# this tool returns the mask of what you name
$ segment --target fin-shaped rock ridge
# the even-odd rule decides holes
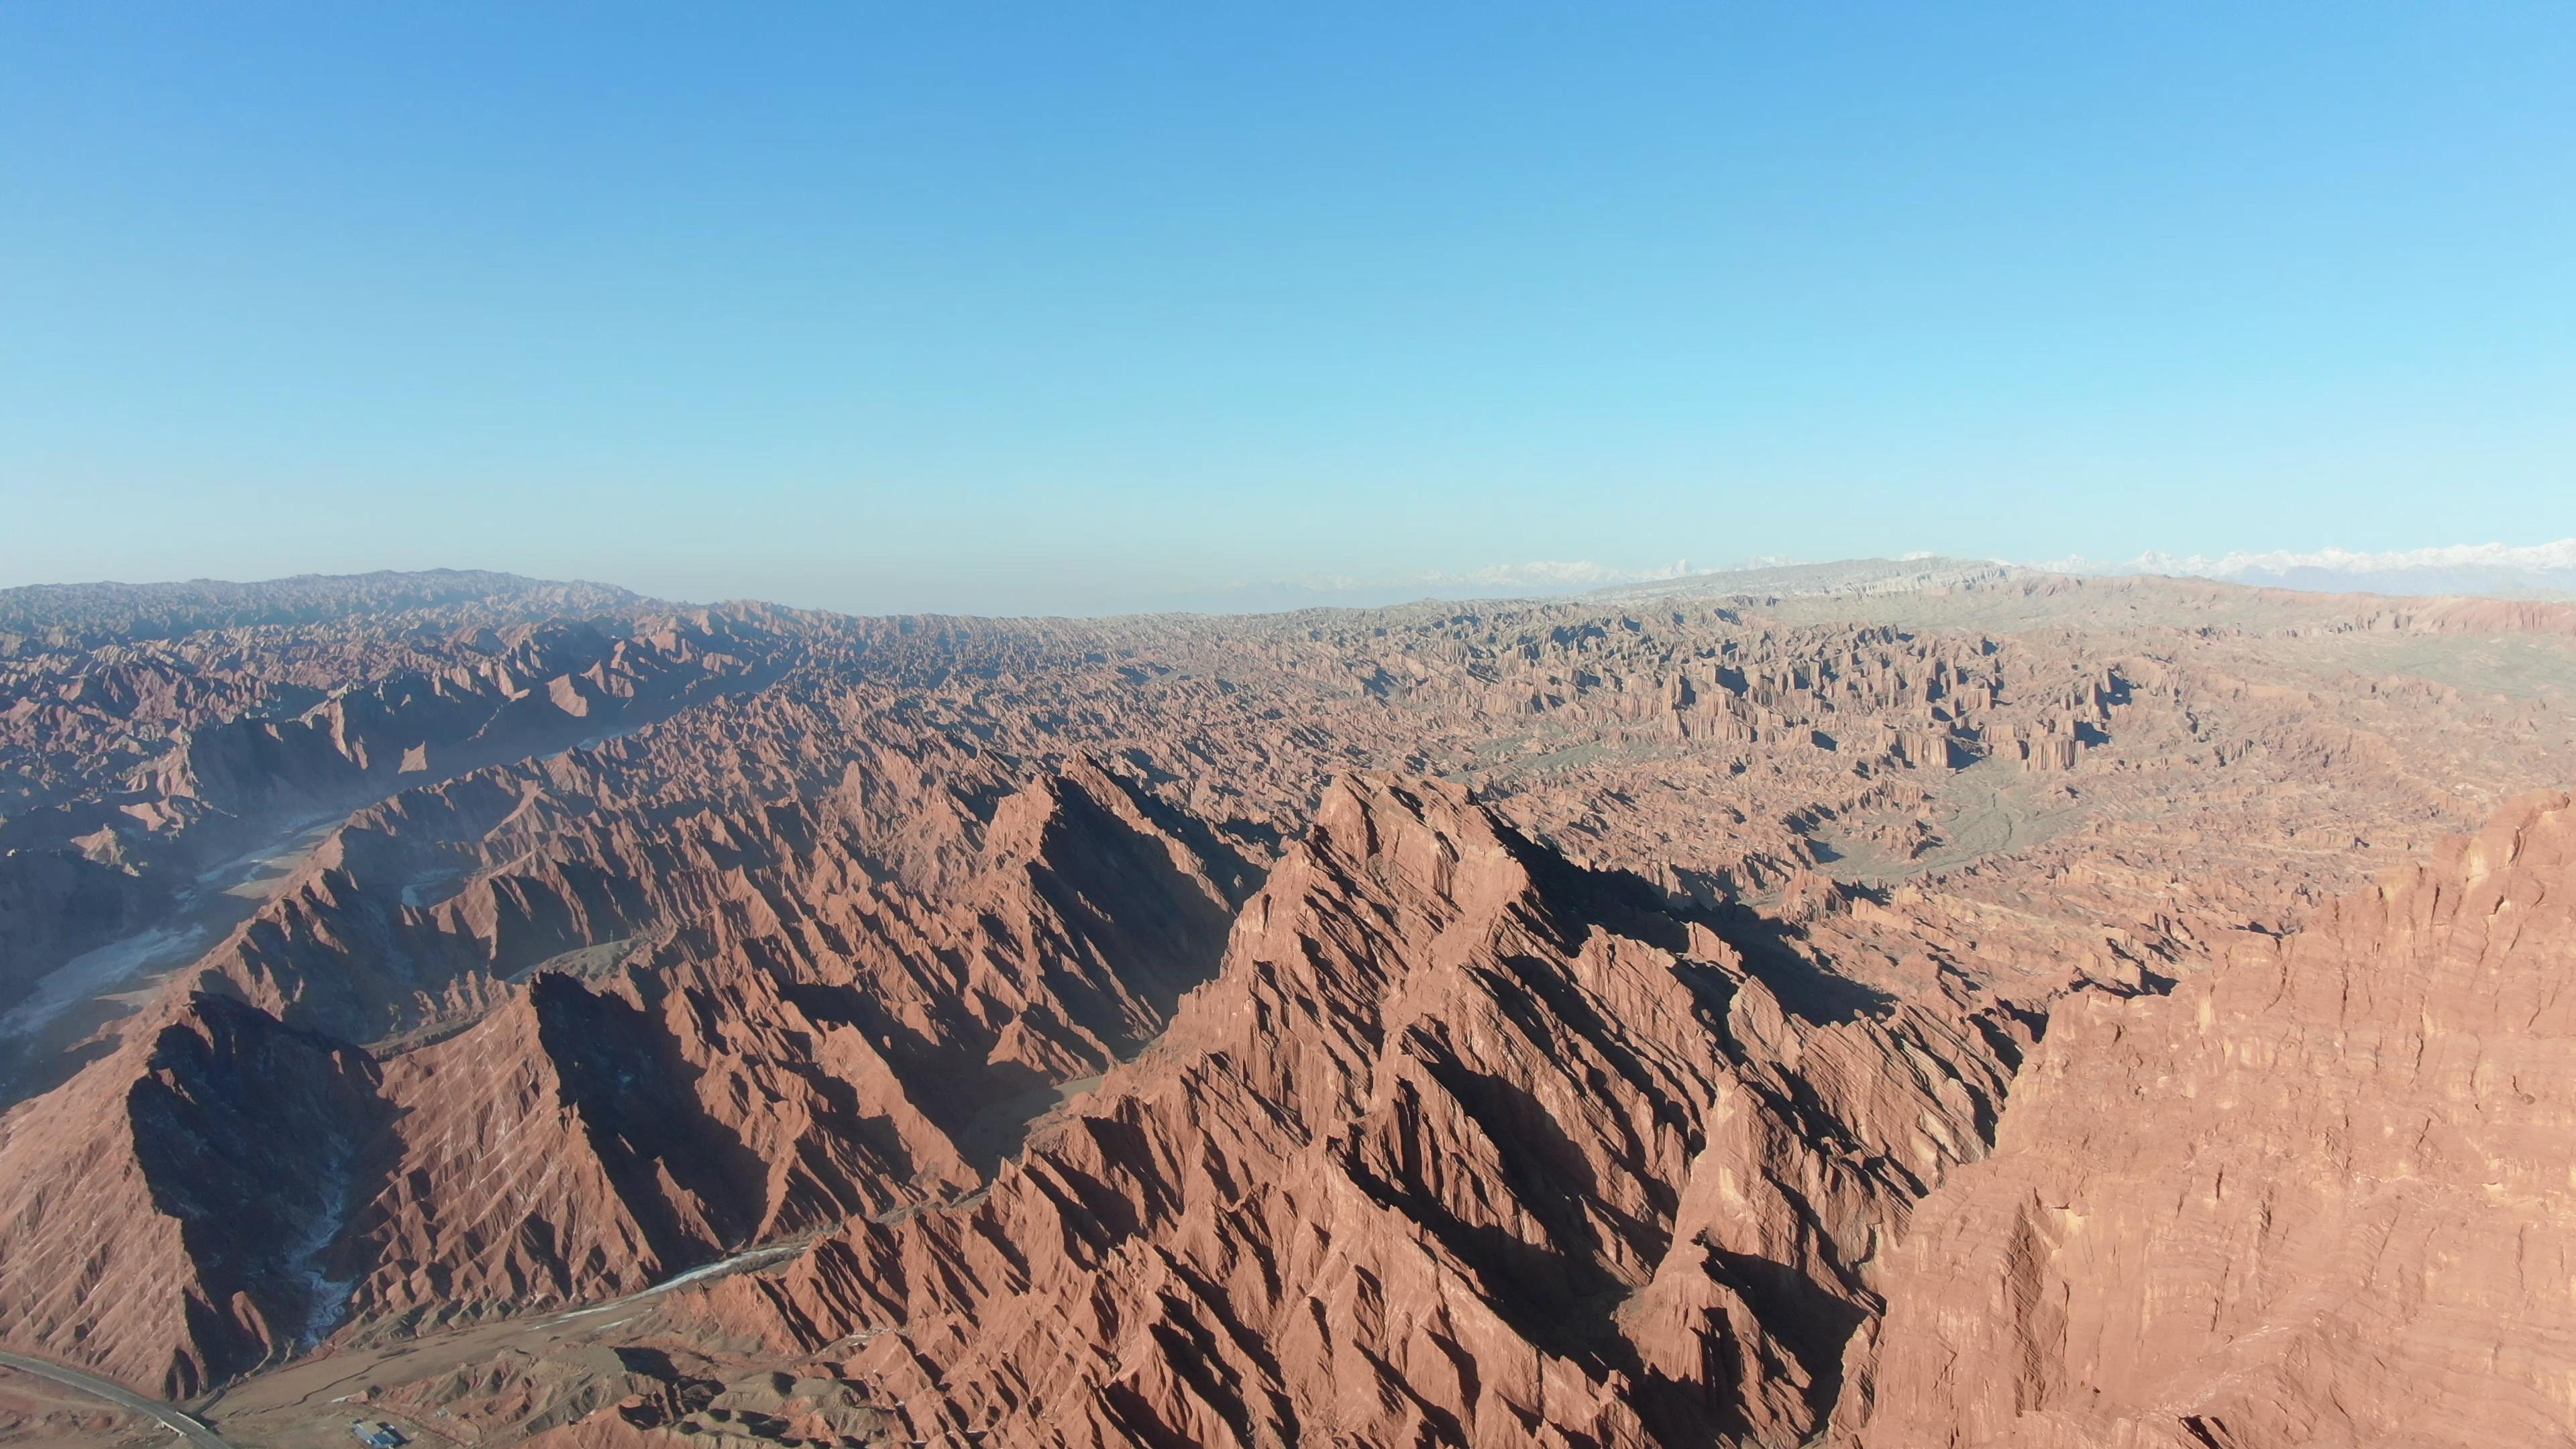
[[[1764,979],[1815,967],[1773,959],[1760,968],[1713,922],[1675,913],[1637,878],[1581,869],[1518,835],[1449,781],[1364,774],[1343,780],[1237,920],[1221,973],[1190,996],[1164,1039],[1050,1124],[973,1204],[851,1224],[785,1274],[719,1285],[706,1311],[845,1364],[917,1438],[954,1431],[987,1446],[1531,1444],[1798,1443],[1815,1433],[1838,1392],[1844,1343],[1876,1306],[1863,1266],[1916,1197],[1983,1142],[2006,1077],[1995,1042],[1966,1019],[1892,1002],[1812,1016]]]

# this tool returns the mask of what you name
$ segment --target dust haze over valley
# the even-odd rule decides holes
[[[7,806],[0,863],[0,1348],[176,1404],[233,1445],[335,1445],[357,1428],[456,1444],[2215,1444],[2560,1442],[2570,1421],[2571,864],[2576,858],[2576,608],[2542,601],[2315,593],[1922,558],[1696,575],[1576,596],[1255,615],[1013,620],[668,604],[609,587],[463,572],[0,592]],[[146,1443],[168,1428],[75,1388],[0,1366],[0,1433],[13,1442]]]

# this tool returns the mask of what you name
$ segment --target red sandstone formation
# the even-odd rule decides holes
[[[1587,873],[1526,842],[1444,782],[1361,777],[1330,791],[1312,829],[1244,911],[1218,979],[1194,993],[1160,1044],[1076,1105],[973,1206],[855,1224],[776,1280],[730,1290],[732,1322],[773,1316],[804,1351],[840,1361],[913,1438],[945,1431],[1009,1445],[1544,1443],[1802,1442],[1836,1393],[1843,1336],[1871,1309],[1861,1267],[1910,1202],[1980,1140],[2012,1050],[2006,1022],[1883,999],[1828,976],[1747,919],[1739,939],[1668,910],[1639,880]]]
[[[2045,1046],[2017,1082],[1991,1160],[1960,1172],[1922,1208],[1882,1279],[1890,1310],[1876,1329],[1876,1366],[1846,1392],[1836,1436],[1866,1446],[2168,1446],[2195,1449],[2311,1444],[2532,1445],[2576,1443],[2576,1173],[2576,988],[2576,809],[2562,793],[2517,804],[2477,836],[2317,913],[2295,937],[2245,944],[2221,965],[2161,998],[2080,997],[2056,1012]]]
[[[307,1360],[435,1436],[580,1445],[752,1442],[1793,1444],[1804,1441],[2257,1444],[2443,1431],[2364,1393],[2383,1366],[2421,1368],[2479,1433],[2535,1437],[2566,1342],[2505,1224],[2545,1254],[2566,1198],[2509,1172],[2548,1093],[2474,1070],[2478,1121],[2360,1062],[2398,1038],[2523,1068],[2501,1029],[2552,968],[2529,930],[2468,980],[2321,1005],[2292,987],[2377,940],[2420,942],[2484,886],[2324,904],[2524,790],[2576,779],[2575,660],[2552,613],[1912,566],[1766,575],[1765,591],[1218,619],[869,621],[454,577],[0,603],[0,1009],[54,962],[184,921],[206,933],[155,1005],[71,1046],[67,1083],[0,1115],[0,1340],[181,1395],[220,1383],[250,1442],[311,1431]],[[331,826],[264,899],[206,916],[225,863],[319,819]],[[604,1316],[552,1317],[767,1242],[785,1261]],[[2273,1141],[2233,1124],[2417,1121],[2445,1123],[2417,1146]],[[2334,1064],[2343,1086],[2310,1098],[2257,1069],[2270,1053]],[[2394,1223],[2382,1271],[2340,1258],[2321,1228]],[[2340,1162],[2421,1194],[2334,1199]],[[2482,1338],[2458,1324],[2468,1301],[2537,1328]],[[2457,1216],[2457,1262],[2399,1251]],[[2547,884],[2539,824],[2505,877]],[[2430,1025],[2491,986],[2485,1021]],[[2521,1356],[2464,1367],[2464,1342]]]
[[[351,1047],[350,1081],[323,1094],[278,1062],[323,1042],[258,1006],[198,994],[182,1021],[221,1024],[257,1060],[211,1073],[196,1108],[239,1115],[220,1142],[250,1142],[264,1121],[258,1095],[279,1093],[275,1125],[301,1147],[339,1143],[294,1226],[246,1224],[240,1251],[183,1234],[128,1283],[64,1270],[107,1224],[134,1219],[159,1236],[196,1225],[197,1186],[179,1177],[210,1148],[167,1163],[151,1149],[209,1135],[195,1118],[145,1112],[187,1027],[151,1032],[6,1123],[13,1179],[38,1185],[0,1249],[0,1300],[29,1315],[18,1334],[141,1382],[189,1393],[297,1346],[272,1321],[288,1302],[312,1332],[389,1318],[407,1329],[633,1289],[755,1241],[971,1189],[1047,1086],[1099,1071],[1160,1029],[1171,1000],[1214,965],[1229,904],[1198,855],[1147,817],[1114,776],[1085,765],[1007,796],[938,903],[869,879],[840,840],[811,837],[786,882],[714,873],[715,903],[688,929],[583,977],[551,968],[515,989],[484,973],[446,996],[499,1003],[471,1029],[375,1064]],[[105,1147],[74,1123],[107,1125],[119,1154],[110,1186],[88,1164]],[[50,1185],[77,1180],[103,1197],[66,1208]],[[196,1291],[210,1253],[242,1281]],[[261,1249],[262,1234],[314,1240],[296,1256]],[[344,853],[316,863],[311,886],[348,870]],[[219,1149],[226,1160],[265,1161],[266,1146]],[[161,1313],[130,1331],[121,1303]],[[335,1022],[271,994],[265,1007]]]
[[[18,1001],[44,972],[153,918],[177,913],[237,856],[404,787],[623,733],[727,689],[751,687],[777,666],[782,640],[750,616],[637,614],[624,621],[514,622],[499,631],[476,622],[510,613],[490,602],[424,616],[185,634],[178,638],[70,650],[23,638],[0,654],[0,1010]],[[30,897],[76,897],[69,908],[47,909]]]
[[[89,1366],[154,1392],[184,1397],[311,1344],[338,1321],[338,1294],[323,1273],[369,1133],[381,1116],[374,1063],[362,1052],[280,1027],[272,1018],[236,1003],[202,996],[171,1003],[164,1017],[73,1083],[0,1118],[0,1183],[8,1184],[7,1216],[0,1223],[0,1336],[14,1347]]]

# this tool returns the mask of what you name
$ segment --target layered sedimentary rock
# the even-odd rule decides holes
[[[179,912],[232,861],[406,786],[619,735],[725,690],[749,687],[781,666],[788,641],[754,614],[693,613],[479,625],[498,605],[447,608],[433,631],[412,616],[189,634],[178,639],[67,650],[23,646],[0,657],[0,1011],[15,1003],[46,972],[160,914]],[[77,897],[78,906],[58,913],[27,909],[22,899],[38,892]]]
[[[10,1336],[184,1394],[294,1350],[347,1322],[410,1329],[637,1289],[750,1243],[968,1192],[1061,1082],[1096,1074],[1162,1028],[1172,1002],[1216,966],[1240,863],[1206,858],[1142,809],[1117,776],[1080,763],[999,798],[934,902],[869,874],[850,834],[773,824],[768,866],[698,857],[705,899],[686,928],[564,956],[518,983],[491,969],[460,970],[439,997],[487,1006],[466,1029],[378,1061],[309,1027],[345,1025],[348,1011],[309,1009],[303,993],[242,1002],[233,978],[208,969],[178,1023],[145,1034],[5,1123],[8,1179],[30,1185],[0,1246]],[[315,934],[342,961],[421,985],[437,980],[394,934],[360,935],[343,915]],[[264,923],[291,922],[355,866],[337,851]],[[629,862],[628,882],[681,868]]]
[[[505,581],[309,581],[278,596],[122,599],[0,647],[0,930],[10,972],[183,923],[197,931],[159,1004],[60,1046],[81,1075],[0,1121],[0,1338],[175,1393],[223,1381],[247,1443],[308,1432],[309,1372],[351,1379],[480,1443],[983,1436],[983,1442],[1768,1443],[1886,1431],[1899,1396],[1935,1434],[1957,1385],[1906,1365],[1881,1309],[1947,1293],[1889,1269],[1889,1243],[1929,1238],[1987,1144],[2024,1049],[2047,1027],[2065,1074],[2105,1003],[2193,989],[2212,963],[2269,956],[2329,899],[2523,790],[2576,777],[2576,732],[2555,684],[2576,670],[2553,616],[2140,581],[2056,583],[1978,569],[1889,567],[1833,589],[1505,603],[1230,619],[850,619],[742,605],[707,611]],[[789,1261],[611,1314],[555,1318],[760,1244]],[[228,860],[319,824],[252,901],[203,922]],[[2181,1432],[2271,1432],[2220,1406]]]
[[[1876,1330],[1875,1369],[1846,1395],[1837,1437],[1866,1446],[2160,1446],[2235,1449],[2314,1444],[2531,1445],[2576,1443],[2576,970],[2576,807],[2562,794],[2521,802],[2432,861],[2329,905],[2290,938],[2241,945],[2221,966],[2159,998],[2080,998],[2057,1011],[2045,1045],[2015,1087],[1992,1158],[1957,1174],[1921,1211],[1882,1279],[1890,1310]]]
[[[632,1289],[749,1243],[970,1191],[1059,1083],[1096,1073],[1161,1026],[1171,1001],[1215,967],[1227,904],[1184,846],[1132,811],[1114,777],[1088,769],[1040,781],[1004,803],[954,918],[876,895],[851,874],[776,899],[748,887],[687,930],[590,979],[545,970],[469,1031],[398,1057],[387,1066],[385,1093],[401,1107],[387,1189],[358,1220],[354,1260],[367,1266],[354,1298],[363,1317],[396,1312],[412,1324]],[[900,908],[934,932],[903,942],[867,912]],[[1124,982],[1100,971],[1105,954],[1132,964]]]
[[[2014,1050],[2005,1021],[1893,1000],[1828,977],[1754,922],[1675,916],[1641,880],[1586,871],[1527,841],[1445,782],[1362,776],[1330,791],[1312,828],[1243,912],[1219,978],[1193,994],[1164,1040],[1080,1101],[972,1206],[854,1224],[779,1279],[734,1289],[720,1309],[837,1359],[913,1437],[952,1431],[993,1445],[1555,1443],[1801,1442],[1834,1398],[1845,1336],[1873,1307],[1860,1268],[1912,1200],[1981,1141]]]
[[[176,1003],[152,1029],[133,1034],[120,1052],[64,1089],[0,1119],[0,1181],[11,1185],[6,1217],[0,1219],[0,1332],[11,1344],[92,1366],[155,1392],[183,1397],[314,1343],[337,1324],[345,1285],[328,1281],[324,1264],[352,1205],[370,1140],[385,1116],[374,1064],[364,1053],[292,1030],[239,1003],[199,995]]]

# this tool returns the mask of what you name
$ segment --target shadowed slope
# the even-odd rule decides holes
[[[434,941],[423,910],[362,914],[345,907],[384,899],[346,849],[319,863],[277,916],[296,925],[298,989],[255,1004],[199,993],[182,1016],[7,1118],[0,1162],[28,1190],[0,1238],[1,1335],[151,1386],[194,1393],[342,1325],[361,1337],[625,1293],[753,1242],[968,1192],[1058,1084],[1099,1073],[1162,1029],[1174,1001],[1215,969],[1243,864],[1199,853],[1113,775],[1082,761],[1022,784],[946,858],[937,899],[876,871],[829,812],[766,820],[757,840],[719,817],[701,820],[683,857],[612,818],[594,828],[643,852],[618,880],[680,882],[659,899],[697,903],[658,939],[578,971],[550,967],[517,984],[465,949],[446,983],[352,922],[389,922]],[[351,1001],[400,999],[374,982],[431,987],[484,1013],[465,1030],[377,1063],[357,1048],[281,1022],[268,1008],[337,1024]],[[542,931],[543,950],[579,938],[531,917],[536,884],[579,878],[579,860],[540,860],[480,898],[522,902],[514,931]],[[442,839],[488,841],[515,815],[503,799],[436,824]],[[467,782],[426,798],[453,804],[480,786]],[[219,964],[202,979],[242,990]]]
[[[1191,996],[1166,1038],[1041,1134],[977,1205],[852,1226],[779,1280],[722,1286],[712,1312],[820,1346],[863,1341],[845,1372],[884,1387],[915,1434],[981,1431],[984,1445],[1692,1443],[1720,1433],[1787,1445],[1811,1432],[1836,1389],[1843,1338],[1872,1306],[1856,1271],[1878,1232],[1961,1153],[1975,1153],[2003,1073],[1969,1025],[1908,1005],[1824,1025],[1789,1012],[1719,933],[1663,911],[1641,881],[1579,870],[1500,826],[1453,784],[1360,776],[1329,791],[1313,828],[1241,914],[1221,976]]]

